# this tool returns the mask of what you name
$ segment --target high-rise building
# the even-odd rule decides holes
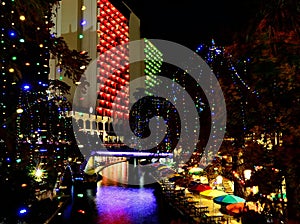
[[[106,116],[124,119],[128,119],[129,91],[129,48],[127,44],[129,41],[129,20],[107,0],[99,0],[97,3],[97,23],[98,43],[97,48],[99,55],[97,62],[98,75],[97,76],[100,82],[98,99],[97,114],[101,116]]]
[[[74,48],[79,51],[86,51],[92,59],[92,62],[86,70],[86,78],[91,90],[87,90],[88,94],[77,94],[75,90],[79,83],[75,86],[59,73],[57,69],[52,69],[52,78],[60,79],[68,83],[72,86],[71,95],[70,99],[76,107],[85,112],[75,114],[77,120],[81,130],[89,134],[96,134],[100,136],[102,142],[110,144],[115,143],[119,143],[123,141],[122,136],[116,136],[112,128],[117,125],[122,126],[129,118],[129,107],[130,97],[129,82],[145,75],[145,82],[140,85],[146,89],[146,94],[150,96],[153,87],[158,84],[155,76],[160,73],[163,60],[163,55],[154,45],[151,41],[145,38],[141,38],[140,29],[140,20],[127,5],[116,3],[112,0],[76,1],[72,0],[64,0],[59,8],[57,20],[56,33],[64,37],[70,48]],[[129,63],[132,56],[135,57],[138,53],[142,60],[138,62]],[[132,48],[129,42],[140,40],[139,44]],[[154,100],[152,106],[154,111],[159,102],[158,100]],[[96,84],[96,88],[90,87]]]
[[[84,1],[64,0],[58,10],[56,21],[55,33],[64,37],[70,48],[87,52],[92,59],[92,62],[86,70],[86,81],[89,86],[86,94],[79,93],[75,90],[81,85],[80,81],[74,85],[70,80],[59,73],[59,69],[52,67],[51,78],[61,80],[72,86],[70,99],[75,107],[79,109],[83,112],[76,115],[82,130],[88,133],[93,134],[97,133],[105,143],[110,143],[119,142],[120,140],[114,133],[112,129],[112,122],[115,125],[122,125],[123,120],[128,118],[129,114],[128,110],[129,102],[129,81],[142,75],[144,67],[143,63],[135,63],[129,66],[130,49],[129,41],[140,40],[140,19],[124,4],[118,4],[118,8],[109,1],[105,0]],[[53,60],[52,65],[57,64]],[[96,85],[96,89],[91,87]]]

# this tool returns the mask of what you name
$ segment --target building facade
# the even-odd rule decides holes
[[[79,122],[82,131],[92,134],[98,134],[104,143],[113,143],[120,142],[120,137],[116,137],[112,129],[112,124],[117,125],[121,125],[129,116],[129,81],[144,75],[144,62],[135,63],[129,66],[130,51],[129,41],[141,40],[140,33],[140,20],[124,3],[120,9],[120,10],[107,0],[81,1],[67,0],[63,0],[58,10],[56,21],[56,26],[54,32],[63,37],[71,48],[81,51],[88,52],[92,60],[86,71],[85,77],[89,87],[85,94],[77,91],[82,83],[79,82],[75,85],[62,74],[59,74],[59,69],[55,67],[55,62],[53,58],[50,79],[59,79],[65,82],[71,86],[71,93],[68,98],[73,104],[73,108],[80,109],[80,111],[89,114],[88,118],[82,113],[75,114],[75,117]]]

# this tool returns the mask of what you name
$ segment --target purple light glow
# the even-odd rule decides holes
[[[95,153],[101,156],[111,156],[128,157],[173,157],[173,153],[162,153],[156,154],[158,153],[142,152],[125,152],[127,151],[121,152],[103,151],[96,151]]]
[[[129,223],[133,224],[144,223],[157,223],[157,218],[156,214],[157,204],[156,199],[153,193],[153,189],[137,189],[127,188],[116,186],[98,187],[97,203],[96,201],[98,212],[101,218],[99,219],[98,224],[120,224]]]

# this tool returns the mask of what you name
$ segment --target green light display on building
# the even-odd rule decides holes
[[[158,79],[157,81],[156,77],[161,71],[161,69],[163,61],[163,55],[148,39],[144,38],[145,46],[144,51],[145,57],[144,64],[145,62],[145,67],[144,71],[146,78],[146,94],[150,96],[154,93],[151,91],[155,86],[159,84]]]

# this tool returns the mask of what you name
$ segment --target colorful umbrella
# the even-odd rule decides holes
[[[218,204],[230,204],[242,202],[246,202],[244,201],[246,200],[238,196],[230,194],[225,195],[219,196],[214,198],[213,201]]]
[[[244,209],[245,204],[244,202],[240,202],[238,203],[229,204],[226,206],[226,210],[228,214],[233,216],[237,215],[243,211]],[[249,210],[255,210],[255,205],[251,204],[247,204]]]
[[[199,174],[203,172],[203,169],[199,167],[195,167],[191,168],[188,172],[191,174],[196,174],[194,175]]]
[[[191,192],[194,192],[199,193],[207,190],[211,190],[212,189],[209,185],[201,184],[197,184],[193,185],[189,188],[187,189]]]
[[[211,199],[217,197],[225,195],[226,195],[228,194],[224,192],[219,190],[211,189],[210,190],[206,190],[200,193],[201,196],[203,196],[207,197]]]
[[[169,167],[165,165],[160,165],[162,166],[159,166],[157,170],[168,169]]]
[[[182,176],[181,174],[176,173],[172,173],[170,174],[166,177],[170,178]]]

